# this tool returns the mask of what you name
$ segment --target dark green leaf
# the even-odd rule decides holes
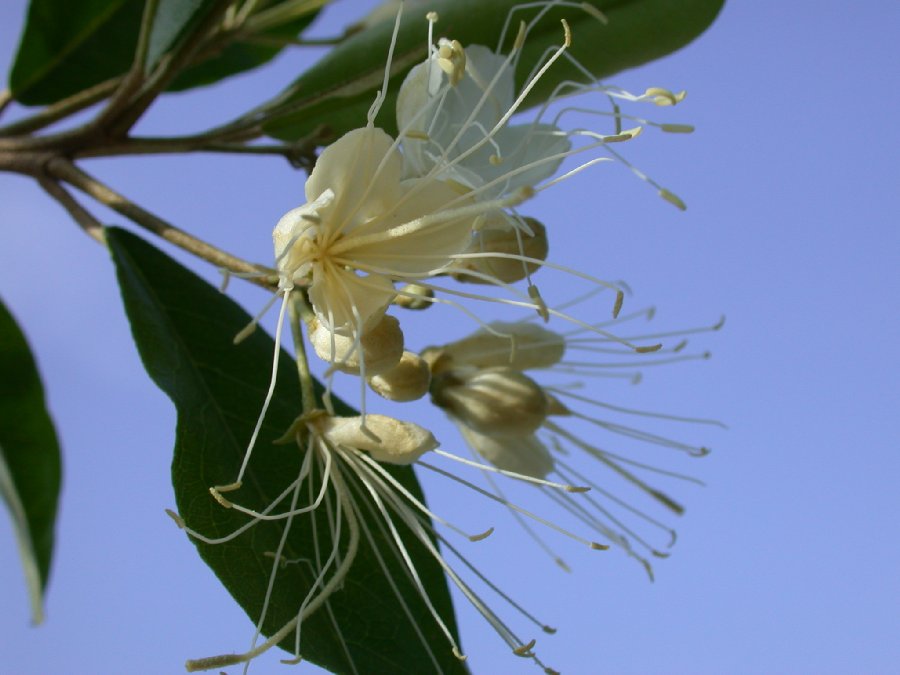
[[[247,517],[219,505],[209,496],[208,487],[234,481],[268,385],[274,342],[260,330],[235,347],[232,337],[250,322],[250,316],[223,294],[136,236],[114,228],[107,233],[124,301],[143,363],[156,383],[172,398],[178,412],[173,478],[179,511],[189,527],[214,537],[227,534],[247,521]],[[409,673],[466,671],[451,654],[448,645],[392,552],[394,548],[374,516],[366,515],[361,526],[371,534],[389,569],[387,578],[365,536],[344,586],[329,601],[333,622],[326,611],[318,611],[303,623],[302,652],[305,658],[334,671]],[[296,445],[273,445],[298,415],[301,405],[293,360],[283,354],[275,396],[241,490],[228,495],[251,508],[263,509],[296,478],[303,455]],[[201,556],[254,621],[258,620],[273,560],[264,553],[276,551],[283,527],[277,523],[261,523],[229,543],[213,546],[197,543]],[[313,580],[308,564],[294,563],[279,572],[263,633],[269,635],[295,616]],[[451,602],[441,569],[420,545],[404,538],[434,605],[455,632]],[[328,515],[318,508],[312,517],[296,517],[284,553],[288,559],[313,559],[313,523],[327,552]],[[410,468],[393,467],[391,473],[421,499],[421,492]],[[281,646],[293,651],[293,638],[287,638]],[[396,584],[404,599],[400,602],[391,584]],[[419,629],[430,648],[416,637]]]
[[[548,48],[560,45],[564,37],[559,18],[566,18],[572,29],[573,43],[569,53],[599,78],[657,59],[689,43],[710,25],[725,0],[590,0],[608,19],[607,26],[578,8],[554,9],[529,33],[516,75],[520,86]],[[272,121],[264,127],[269,134],[284,139],[301,139],[323,125],[333,137],[365,124],[366,113],[381,85],[393,22],[386,21],[347,40],[294,82],[283,95]],[[389,96],[376,123],[391,133],[397,133],[394,112],[395,98],[406,71],[426,57],[426,10],[436,10],[440,18],[435,28],[437,35],[459,40],[463,44],[481,44],[495,48],[509,11],[523,0],[438,0],[424,8],[405,13],[396,47]],[[571,65],[560,61],[541,79],[527,102],[533,106],[546,99],[560,81],[585,78]],[[516,12],[504,46],[506,51],[516,33],[516,22],[534,15],[536,8]]]
[[[145,0],[32,0],[20,46],[10,76],[10,88],[16,100],[27,105],[50,104],[126,72],[133,63]],[[224,31],[199,53],[196,65],[187,68],[171,85],[174,91],[212,83],[234,74],[263,65],[278,53],[284,40],[293,38],[312,21],[317,12],[311,11],[301,16],[291,15],[282,22],[249,37],[241,31]],[[148,69],[179,41],[189,35],[192,28],[222,0],[159,0],[150,38],[146,64]],[[281,0],[270,4],[260,3],[260,14],[290,4],[293,0]]]
[[[127,71],[133,60],[144,4],[142,0],[31,0],[24,32],[10,76],[10,88],[17,101],[27,105],[50,104]]]
[[[163,55],[175,45],[179,38],[188,33],[190,28],[194,25],[221,0],[159,0],[157,6],[149,38],[149,42],[145,62],[145,72],[149,73]]]
[[[0,301],[0,492],[11,513],[31,599],[33,621],[38,624],[42,619],[42,599],[48,580],[54,541],[54,529],[61,478],[61,463],[59,446],[54,427],[45,405],[43,389],[35,363],[24,336],[5,306]]]
[[[253,36],[239,37],[235,40],[224,43],[220,46],[213,46],[212,51],[204,55],[204,60],[196,65],[188,68],[175,79],[170,87],[171,91],[179,91],[216,82],[226,77],[264,65],[281,52],[286,41],[297,37],[312,21],[319,14],[317,10]],[[273,5],[276,7],[291,1],[283,0]]]

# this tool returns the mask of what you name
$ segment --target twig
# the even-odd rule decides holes
[[[7,88],[0,90],[0,114],[2,114],[13,100],[12,92]]]
[[[90,87],[45,108],[36,114],[17,121],[0,128],[0,137],[14,136],[29,133],[43,128],[55,122],[90,106],[107,97],[115,90],[122,78],[116,77]]]
[[[115,116],[102,122],[116,121],[111,130],[113,136],[124,136],[132,127],[154,101],[182,71],[184,67],[190,64],[196,55],[209,45],[213,37],[221,28],[221,21],[232,0],[218,0],[196,28],[192,39],[185,41],[162,58],[151,75],[144,83],[139,95],[129,99],[127,108],[112,111]],[[98,124],[102,121],[98,117]]]
[[[240,276],[244,276],[250,281],[265,288],[271,288],[277,285],[277,273],[266,267],[254,264],[230,254],[195,237],[144,209],[86,173],[66,159],[58,157],[48,161],[47,169],[51,175],[67,182],[147,230],[186,251],[221,268]]]
[[[106,247],[106,244],[103,225],[91,214],[66,190],[56,181],[45,176],[39,176],[38,181],[42,188],[54,199],[63,206],[66,210],[88,235]]]

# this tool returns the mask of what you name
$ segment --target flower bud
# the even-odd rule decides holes
[[[477,432],[463,424],[458,426],[467,443],[487,462],[500,469],[544,480],[554,467],[554,461],[550,452],[544,444],[533,434],[522,436],[494,436]]]
[[[377,325],[362,335],[359,339],[331,332],[314,319],[309,323],[309,338],[318,356],[342,372],[354,374],[360,374],[360,349],[364,357],[367,376],[387,371],[398,363],[403,353],[403,333],[396,318],[385,314]]]
[[[481,229],[476,232],[467,253],[495,253],[522,256],[539,260],[546,260],[549,246],[545,227],[538,220],[528,217],[523,218],[535,235],[530,236],[508,223],[506,215],[499,212],[503,218],[489,217]],[[527,274],[534,273],[540,266],[536,263],[501,257],[460,258],[451,268],[451,274],[457,281],[472,283],[492,283],[489,281],[457,270],[470,270],[506,283],[513,283],[525,278]]]
[[[422,397],[428,392],[431,379],[431,372],[428,364],[421,356],[409,351],[404,351],[400,361],[390,370],[368,378],[368,383],[371,389],[381,396],[389,400],[400,402],[416,400]]]
[[[559,362],[563,356],[565,349],[565,342],[562,336],[537,324],[522,322],[511,323],[505,322],[492,322],[489,326],[494,332],[483,329],[467,337],[446,346],[443,351],[444,355],[452,359],[453,365],[468,365],[483,368],[508,368],[519,370],[550,367]]]
[[[417,284],[411,283],[403,286],[398,292],[392,303],[397,306],[407,309],[414,310],[420,310],[425,309],[434,304],[431,300],[434,296],[434,291],[430,288]]]
[[[432,400],[438,406],[445,409],[463,424],[479,432],[494,435],[526,436],[537,430],[547,417],[548,401],[541,387],[521,372],[509,369],[496,368],[463,374],[450,371],[433,379]]]
[[[333,444],[368,452],[377,461],[385,463],[404,465],[413,463],[425,453],[438,447],[439,444],[431,432],[414,423],[401,421],[381,414],[367,414],[364,427],[362,416],[344,417],[325,416],[315,422],[322,437]]]

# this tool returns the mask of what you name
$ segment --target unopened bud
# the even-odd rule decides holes
[[[490,330],[483,329],[463,339],[446,346],[442,351],[457,365],[469,365],[484,368],[504,367],[522,371],[534,368],[545,368],[556,364],[562,359],[565,349],[565,342],[562,336],[537,324],[522,322],[515,323],[493,322],[487,325]]]
[[[416,310],[421,310],[429,307],[433,304],[434,290],[415,283],[410,283],[402,287],[392,302],[395,305],[405,309]]]
[[[478,432],[493,435],[505,435],[524,436],[532,433],[540,427],[547,415],[548,402],[541,387],[521,372],[505,368],[496,368],[458,375],[453,370],[434,378],[432,388],[432,400],[438,406],[445,409],[463,423]]]
[[[381,396],[389,400],[400,402],[416,400],[422,397],[428,392],[431,379],[431,372],[428,363],[421,356],[409,351],[404,351],[400,361],[390,370],[368,378],[368,383],[371,389]]]
[[[360,356],[362,352],[367,377],[388,370],[396,365],[402,356],[404,343],[402,331],[396,318],[385,314],[378,324],[358,338],[333,333],[323,326],[315,319],[309,324],[309,338],[318,356],[343,373],[360,374]]]
[[[369,414],[365,416],[343,417],[323,416],[315,422],[319,432],[324,439],[336,445],[367,452],[377,461],[384,463],[406,465],[414,462],[425,453],[440,446],[430,431],[414,423],[401,421],[384,415]]]
[[[504,215],[500,220],[490,216],[476,233],[467,253],[490,253],[520,256],[537,260],[545,260],[548,254],[549,246],[545,227],[538,220],[528,217],[523,219],[534,234],[531,236],[509,225]],[[538,263],[503,257],[479,257],[460,259],[451,268],[451,274],[457,281],[471,283],[493,283],[486,279],[477,277],[462,271],[453,270],[469,270],[505,283],[514,283],[535,272],[540,267]]]
[[[485,460],[499,469],[540,479],[544,479],[554,469],[554,461],[550,452],[544,444],[533,434],[522,436],[494,436],[477,432],[461,423],[459,428],[467,443]]]

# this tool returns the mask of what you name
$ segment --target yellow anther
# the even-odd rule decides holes
[[[659,196],[668,202],[672,204],[678,208],[683,211],[687,208],[685,203],[676,195],[668,190],[664,188],[659,190]]]
[[[568,23],[564,18],[561,21],[564,31],[564,46],[567,48],[571,46],[572,42],[572,36],[571,29]]]
[[[466,64],[466,57],[465,52],[460,42],[456,40],[442,40],[438,49],[438,54],[437,65],[448,75],[451,86],[456,86],[461,80],[465,74]]]
[[[660,127],[662,131],[670,133],[693,133],[695,129],[694,126],[686,124],[673,124],[665,123]]]
[[[519,25],[519,29],[513,46],[513,50],[516,51],[521,50],[524,45],[524,43],[527,31],[525,21],[520,21]]]
[[[222,496],[220,492],[214,487],[210,487],[209,492],[218,503],[225,508],[232,508],[233,504],[228,500]]]
[[[488,537],[494,532],[494,528],[490,527],[489,529],[482,533],[470,536],[469,539],[470,541],[475,542],[482,541]]]
[[[546,304],[540,294],[539,288],[532,284],[528,286],[528,295],[534,302],[536,306],[535,308],[540,317],[546,322],[549,322],[550,315]]]
[[[532,650],[536,643],[536,639],[532,639],[532,640],[525,644],[521,645],[513,650],[513,653],[517,655],[517,656],[528,657],[532,656],[531,650]]]
[[[503,162],[503,158],[495,154],[492,154],[489,158],[489,163],[494,166],[498,166]]]
[[[668,106],[675,105],[683,100],[686,95],[686,91],[674,93],[666,89],[655,87],[651,87],[646,90],[644,95],[652,98],[653,103],[660,106]]]
[[[641,354],[648,353],[652,353],[658,351],[662,348],[662,343],[656,343],[658,344],[643,346],[639,346],[635,347],[634,351]]]
[[[186,526],[184,521],[178,514],[173,511],[169,509],[165,509],[166,514],[173,520],[180,529],[184,529]]]
[[[426,15],[426,20],[431,23],[437,23],[439,19],[438,13],[434,11],[429,11]]]

